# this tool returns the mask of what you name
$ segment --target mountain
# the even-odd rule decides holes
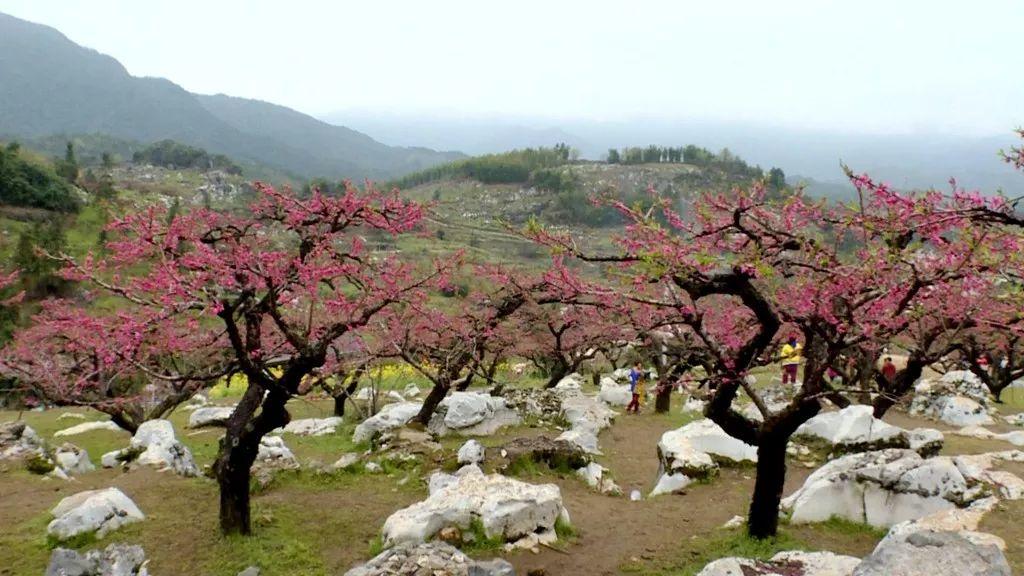
[[[172,139],[246,162],[260,163],[303,177],[389,178],[461,157],[456,153],[441,153],[422,148],[395,147],[384,145],[361,133],[343,127],[330,125],[285,107],[248,99],[192,94],[167,79],[134,77],[114,58],[77,45],[55,29],[21,20],[0,12],[0,136],[11,138],[32,138],[55,134],[106,134],[124,139],[145,142]]]

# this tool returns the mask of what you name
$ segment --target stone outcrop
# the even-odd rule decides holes
[[[892,448],[910,448],[925,456],[934,455],[940,451],[944,440],[942,433],[937,430],[922,428],[909,431],[887,423],[873,416],[872,406],[852,405],[845,409],[820,413],[800,426],[794,434],[794,439],[826,442],[834,456],[855,452],[862,452]]]

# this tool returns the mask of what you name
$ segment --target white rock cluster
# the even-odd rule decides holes
[[[600,379],[600,391],[598,396],[602,401],[611,406],[626,406],[631,402],[632,396],[629,386],[620,384],[614,379],[606,376]]]
[[[453,475],[437,472],[429,478],[430,495],[427,499],[395,512],[386,520],[382,532],[385,544],[389,546],[406,543],[414,544],[427,541],[444,528],[452,526],[467,530],[476,519],[480,522],[487,538],[500,537],[507,542],[540,537],[555,538],[555,523],[559,518],[568,519],[559,488],[555,484],[533,485],[497,474],[486,475],[476,466],[469,464]]]
[[[576,470],[576,474],[589,486],[602,494],[615,495],[617,496],[622,494],[622,490],[614,481],[609,474],[608,469],[596,463],[592,462],[587,465]]]
[[[199,472],[189,449],[177,440],[171,422],[161,419],[147,421],[140,425],[127,448],[105,454],[101,458],[102,465],[107,468],[115,467],[120,464],[132,466],[137,465],[154,467],[160,470],[171,470],[183,476],[197,476]]]

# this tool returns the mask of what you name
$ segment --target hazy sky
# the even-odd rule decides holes
[[[642,115],[683,118],[730,119],[796,127],[824,127],[871,132],[939,131],[975,134],[1002,133],[1024,122],[1024,86],[1019,61],[1024,15],[1023,0],[833,1],[557,1],[287,1],[0,0],[0,11],[58,28],[74,41],[116,57],[133,75],[164,76],[197,93],[224,93],[267,100],[314,114],[353,109],[469,116],[578,117],[614,120]]]

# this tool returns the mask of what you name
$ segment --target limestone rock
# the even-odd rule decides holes
[[[599,399],[612,406],[626,406],[631,402],[632,394],[629,387],[625,385],[621,385],[611,378],[603,377],[600,381],[600,386]]]
[[[794,436],[810,436],[827,442],[842,452],[858,452],[888,448],[905,448],[909,446],[907,435],[903,429],[889,424],[873,416],[873,407],[863,405],[852,405],[841,410],[819,413],[798,428]]]
[[[699,413],[703,413],[706,406],[706,402],[693,396],[690,396],[683,405],[681,409],[682,412]]]
[[[615,495],[622,495],[621,489],[611,478],[606,468],[597,463],[591,462],[590,464],[576,470],[576,474],[589,486],[602,494]]]
[[[658,454],[661,467],[660,474],[683,474],[692,479],[705,479],[714,475],[718,468],[718,462],[732,463],[757,462],[757,449],[728,435],[719,426],[709,419],[702,419],[688,424],[676,430],[669,431],[663,434],[658,445]]]
[[[939,420],[953,426],[984,425],[993,423],[989,410],[990,395],[986,387],[972,373],[965,371],[951,371],[938,380],[922,379],[915,386],[915,391],[909,412],[913,415],[919,415]]]
[[[337,427],[341,425],[343,418],[335,416],[321,419],[317,418],[300,419],[289,422],[283,429],[284,432],[294,434],[300,436],[320,436],[334,433]]]
[[[334,470],[343,470],[351,467],[360,461],[360,455],[355,453],[345,453],[330,467]]]
[[[183,476],[197,476],[199,473],[189,449],[177,440],[171,422],[160,419],[146,421],[140,425],[130,442],[128,448],[112,453],[104,454],[101,463],[107,468],[109,463],[116,467],[115,462],[130,465],[150,466],[162,470],[171,470]]]
[[[938,430],[929,428],[917,428],[907,431],[907,437],[910,449],[927,458],[938,454],[941,450],[944,443],[944,436],[942,432]]]
[[[506,426],[518,425],[521,420],[519,414],[509,406],[504,398],[476,392],[454,392],[442,400],[430,421],[428,428],[440,437],[453,432],[464,435],[491,435]]]
[[[360,423],[356,428],[353,435],[353,441],[357,443],[368,442],[381,433],[403,426],[415,417],[422,407],[422,403],[412,402],[389,404],[383,407],[380,412]]]
[[[674,473],[664,472],[659,478],[655,486],[649,495],[650,498],[658,495],[679,493],[691,484],[693,480],[684,474],[679,472]]]
[[[202,407],[193,411],[189,418],[188,428],[197,428],[211,426],[225,426],[227,421],[235,410],[235,406],[223,407],[216,406],[212,407]]]
[[[555,390],[562,391],[579,391],[586,382],[586,378],[577,373],[573,373],[564,377],[555,384]]]
[[[33,429],[24,422],[20,421],[13,421],[0,424],[0,460],[7,459],[22,459],[34,456],[45,456],[45,445]]]
[[[554,533],[556,519],[566,516],[559,488],[555,484],[533,485],[497,474],[486,475],[473,465],[461,469],[452,477],[430,481],[431,493],[427,499],[393,513],[385,522],[382,532],[386,545],[425,542],[446,526],[457,526],[466,530],[474,520],[480,520],[487,538],[500,537],[507,541],[515,541],[530,534],[544,532]]]
[[[94,490],[81,492],[63,499],[50,511],[55,518],[47,527],[47,533],[61,541],[83,534],[95,533],[96,537],[102,537],[108,533],[124,525],[144,519],[144,516],[132,500],[116,487],[102,490]]]
[[[710,563],[696,576],[849,576],[860,562],[858,558],[839,555],[829,552],[784,551],[777,554],[767,561],[733,557],[723,558]]]
[[[814,472],[797,491],[782,501],[783,508],[792,512],[791,521],[795,523],[824,521],[833,516],[885,527],[907,520],[917,519],[935,512],[965,506],[982,495],[982,491],[963,475],[953,459],[946,457],[924,459],[912,450],[889,449],[880,451],[848,455],[829,462]]]
[[[998,547],[990,545],[977,545],[958,533],[923,530],[909,533],[904,536],[883,539],[869,556],[854,569],[853,576],[915,576],[923,574],[930,576],[1010,576],[1012,572],[1006,558]]]
[[[67,475],[74,476],[89,472],[95,470],[95,466],[91,463],[87,451],[69,443],[65,443],[56,449],[53,456],[56,466],[64,471]]]
[[[420,396],[421,392],[420,388],[414,383],[409,383],[403,391],[403,395],[408,399],[412,399],[416,398]]]
[[[975,426],[966,426],[954,432],[955,434],[965,436],[983,439],[992,439],[1005,441],[1013,444],[1019,447],[1024,446],[1024,431],[1013,431],[1001,434],[992,432],[981,426]]]
[[[484,446],[475,440],[471,439],[464,444],[458,451],[457,460],[459,464],[478,464],[483,462],[485,454]]]
[[[364,564],[355,567],[346,572],[345,576],[481,576],[515,576],[514,568],[506,561],[499,559],[487,561],[475,561],[451,545],[443,542],[424,543],[399,545],[386,550]]]
[[[147,563],[143,549],[139,546],[116,543],[108,546],[102,550],[92,550],[83,555],[76,551],[63,548],[56,548],[52,553],[44,576],[148,576]]]
[[[54,432],[54,437],[62,437],[76,435],[89,432],[103,430],[113,432],[124,432],[124,430],[110,420],[101,421],[87,422]]]
[[[259,463],[280,468],[297,468],[299,464],[295,456],[287,446],[282,438],[278,436],[267,435],[261,438],[256,460]]]

